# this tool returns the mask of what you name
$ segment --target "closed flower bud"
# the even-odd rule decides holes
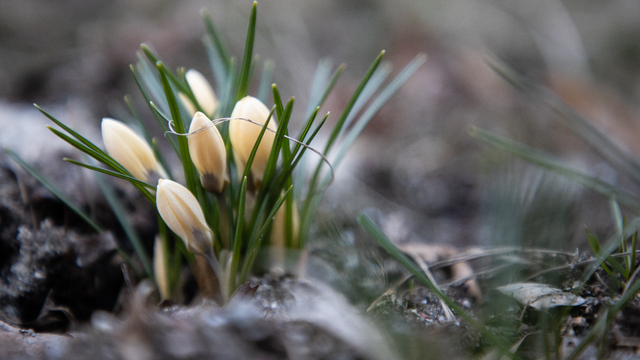
[[[262,129],[260,126],[241,120],[231,120],[229,127],[229,134],[236,161],[239,171],[243,171],[252,151]],[[230,118],[242,118],[251,120],[256,123],[264,125],[271,111],[258,99],[250,96],[246,96],[236,103]],[[251,166],[251,172],[254,181],[258,186],[261,182],[264,174],[275,136],[274,132],[267,130],[265,132]],[[268,129],[276,131],[277,127],[274,119],[269,120]]]
[[[178,92],[178,97],[190,116],[195,116],[193,115],[197,112],[196,108],[191,101],[188,96],[181,92]]]
[[[205,190],[214,193],[220,193],[223,189],[225,185],[229,183],[229,178],[226,163],[226,152],[224,142],[218,130],[206,116],[202,112],[197,112],[192,120],[189,131],[188,143],[189,151],[192,161],[199,173],[201,182]]]
[[[196,70],[190,69],[185,73],[186,80],[202,110],[209,116],[213,116],[218,105],[218,101],[214,92],[211,86],[204,76]]]
[[[149,144],[139,136],[130,128],[122,122],[108,118],[104,118],[101,125],[103,141],[108,154],[119,163],[136,178],[142,181],[147,181],[153,175],[161,177],[166,177],[165,172],[159,164]]]
[[[185,187],[171,180],[161,179],[158,184],[156,195],[156,203],[159,214],[172,231],[184,241],[186,246],[189,251],[196,254],[207,255],[211,253],[213,244],[213,235],[205,220],[204,215],[197,200],[191,192]]]

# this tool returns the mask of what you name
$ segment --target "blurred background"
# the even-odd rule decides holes
[[[322,57],[349,64],[332,97],[322,110],[338,114],[374,57],[385,48],[385,58],[397,72],[420,52],[428,55],[428,62],[410,79],[373,120],[337,174],[337,180],[325,199],[335,221],[349,223],[362,208],[377,212],[394,240],[452,244],[456,246],[510,244],[571,249],[584,244],[584,226],[602,236],[612,232],[608,201],[567,180],[525,164],[468,136],[466,128],[472,124],[555,154],[578,169],[614,184],[634,186],[542,107],[523,96],[491,70],[486,59],[496,56],[550,89],[637,158],[640,154],[637,105],[640,93],[640,3],[632,0],[595,1],[551,0],[522,1],[502,0],[271,0],[259,2],[256,51],[262,59],[275,60],[274,78],[284,97],[296,95],[299,115],[303,113],[316,66]],[[241,56],[251,1],[151,0],[0,0],[0,143],[17,151],[52,177],[57,184],[74,196],[80,196],[56,150],[64,145],[43,127],[49,122],[29,105],[36,102],[92,139],[99,139],[99,121],[123,106],[123,95],[132,94],[142,116],[150,119],[129,70],[141,42],[150,43],[170,67],[196,68],[215,83],[201,40],[205,30],[198,11],[206,6],[235,56]]]

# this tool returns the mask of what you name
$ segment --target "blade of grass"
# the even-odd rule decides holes
[[[150,143],[152,142],[152,138],[144,125],[141,120],[132,102],[132,97],[128,94],[124,96],[124,101],[127,106],[128,111],[136,122],[140,131],[147,142]]]
[[[382,63],[374,73],[363,89],[359,97],[353,106],[352,110],[350,111],[336,138],[338,140],[343,138],[345,132],[347,132],[353,121],[365,105],[379,89],[387,78],[391,72],[393,67],[387,63]]]
[[[324,92],[316,104],[317,107],[321,107],[324,103],[328,96],[330,94],[341,75],[344,71],[346,67],[345,63],[338,66],[338,67],[333,74],[329,83],[326,87]]]
[[[48,126],[48,129],[68,143],[98,161],[110,167],[117,172],[127,176],[133,177],[125,168],[107,154],[101,151],[96,152],[77,141],[59,131]],[[155,200],[145,188],[135,182],[131,183],[148,199],[154,204]]]
[[[158,71],[161,75],[161,83],[163,76],[177,86],[179,91],[190,97],[191,100],[196,104],[195,98],[193,94],[186,84],[186,81],[181,81],[179,77],[172,72],[165,66],[157,67],[158,63],[164,64],[148,45],[143,43],[140,47],[144,53],[151,62],[156,65]],[[163,91],[165,88],[164,83],[163,85]],[[167,100],[170,101],[170,100],[167,96]],[[165,91],[165,97],[166,95],[166,89]]]
[[[336,169],[353,143],[360,134],[364,128],[374,116],[397,90],[409,79],[426,60],[426,56],[424,54],[420,54],[413,59],[387,86],[365,111],[345,138],[332,164]]]
[[[481,323],[466,313],[463,309],[440,290],[440,288],[434,285],[416,264],[415,264],[402,252],[395,247],[395,246],[372,220],[363,213],[359,213],[357,220],[360,226],[371,236],[376,240],[379,245],[415,277],[421,284],[434,293],[455,312],[463,320],[472,326],[491,342],[505,355],[517,360],[519,357],[509,351],[509,344],[491,332]]]
[[[183,136],[178,136],[177,139],[180,152],[179,152],[183,167],[187,188],[198,198],[197,183],[195,169],[190,158],[188,147],[187,138]],[[180,134],[184,134],[186,133],[174,94],[167,78],[164,65],[159,61],[157,65],[159,71],[166,98],[169,106],[174,123],[174,130]]]
[[[593,252],[596,257],[600,257],[602,253],[602,248],[600,244],[599,239],[593,234],[587,230],[586,231],[587,239],[590,246]],[[618,281],[616,277],[606,264],[604,260],[600,264],[603,269],[618,286],[622,286],[622,284]],[[613,264],[617,264],[617,261],[610,256],[605,259]]]
[[[266,231],[270,228],[271,223],[276,213],[284,202],[285,198],[292,188],[290,187],[285,193],[280,196],[267,216],[265,221],[256,236],[250,236],[241,273],[241,283],[247,280],[256,257],[262,241],[266,235]]]
[[[618,203],[615,198],[610,198],[610,205],[616,230],[616,234],[620,237],[621,252],[627,252],[628,248],[626,238],[623,234],[624,224],[624,219]],[[627,280],[631,273],[628,271],[631,267],[630,257],[625,257],[624,262],[626,266],[622,272],[621,272]]]
[[[11,150],[4,146],[4,151],[24,169],[61,201],[84,220],[84,221],[100,234],[104,230],[86,213],[74,202],[52,183],[41,173],[33,167],[24,161],[21,157]]]
[[[138,75],[133,66],[130,66],[135,81],[148,106],[157,122],[165,133],[169,131],[168,124],[165,118],[162,117],[163,111],[157,107],[149,96],[147,92],[144,88]],[[168,138],[168,140],[173,149],[175,153],[179,156],[179,151],[178,147],[177,140],[172,138]]]
[[[324,154],[327,154],[333,145],[355,103],[359,97],[362,91],[378,67],[385,53],[384,49],[377,57],[367,71],[361,82],[349,101],[342,114],[331,133],[328,139],[327,143],[325,147]]]
[[[266,60],[263,66],[263,70],[262,75],[258,89],[257,98],[264,103],[266,103],[267,98],[272,78],[275,66],[275,63],[271,60]]]
[[[220,34],[217,30],[214,24],[210,14],[207,9],[202,9],[200,13],[203,18],[207,32],[211,40],[215,46],[215,48],[225,68],[225,72],[229,72],[231,65],[231,61],[229,53],[224,43]]]
[[[162,155],[156,138],[152,138],[151,142],[151,146],[155,156],[167,175],[168,179],[173,180],[174,180],[174,178],[170,168],[168,164]]]
[[[472,126],[467,129],[470,135],[494,146],[507,151],[518,157],[528,161],[536,165],[549,170],[585,185],[595,191],[609,197],[615,197],[622,204],[636,210],[640,209],[640,197],[625,190],[611,185],[597,178],[584,174],[565,165],[556,160],[551,156],[517,142],[494,135]]]
[[[35,102],[33,105],[44,115],[68,133],[74,137],[87,147],[99,153],[104,153],[102,150],[90,141],[61,122],[38,106]]]
[[[284,142],[284,137],[287,132],[287,128],[294,102],[294,98],[291,98],[287,104],[282,115],[282,120],[278,126],[274,139],[270,155],[268,159],[261,187],[260,192],[266,192],[277,191],[278,194],[280,189],[272,189],[271,186],[272,179],[275,174],[279,153],[283,147],[288,146]]]
[[[228,296],[230,297],[236,288],[236,279],[240,258],[240,254],[243,244],[242,240],[243,234],[243,227],[246,198],[247,184],[247,177],[244,177],[241,184],[238,203],[238,212],[236,220],[236,228],[233,246],[232,261],[229,276],[229,291]]]
[[[255,34],[257,11],[257,3],[255,0],[252,6],[246,38],[244,54],[240,74],[236,88],[235,102],[239,100],[243,97],[247,95],[248,88],[250,80],[249,74],[253,57],[253,50]]]
[[[640,184],[640,164],[637,159],[612,141],[610,137],[598,129],[595,125],[578,114],[570,107],[548,89],[534,83],[494,56],[488,60],[488,64],[494,71],[517,89],[530,96],[535,100],[543,104],[553,113],[566,125],[582,138],[596,151],[619,170],[629,175],[635,182]]]
[[[169,111],[168,105],[164,97],[164,93],[157,69],[154,65],[156,63],[150,63],[148,59],[142,51],[139,51],[135,54],[138,60],[135,67],[131,66],[131,69],[139,73],[141,84],[144,83],[145,87],[141,87],[141,89],[146,87],[151,96],[148,101],[152,100],[158,103],[164,112]]]
[[[102,175],[94,173],[96,181],[101,189],[104,196],[123,229],[126,235],[130,241],[143,266],[145,272],[149,278],[153,279],[154,277],[152,264],[150,259],[141,240],[135,230],[132,223],[129,220],[129,216],[124,209],[120,201],[111,187],[104,179]]]
[[[326,87],[329,82],[329,78],[331,74],[332,62],[330,59],[321,59],[318,64],[311,84],[310,93],[308,101],[307,108],[305,114],[306,117],[309,117],[311,113],[319,105],[317,105],[320,101]]]
[[[147,183],[137,179],[131,176],[94,166],[77,161],[67,158],[63,158],[64,161],[71,163],[78,166],[82,167],[98,172],[108,175],[126,180],[132,183],[140,185],[155,191],[156,187]]]
[[[274,102],[276,106],[276,114],[278,118],[279,125],[278,128],[283,130],[283,136],[288,136],[288,124],[290,119],[291,111],[286,113],[276,84],[272,84],[272,91],[274,98]],[[282,144],[281,148],[282,150],[283,163],[289,163],[291,151],[288,142]],[[293,103],[293,98],[289,101]],[[286,117],[286,119],[283,118]]]
[[[84,153],[109,166],[115,170],[121,171],[128,174],[128,172],[118,163],[107,155],[97,152],[58,130],[51,127],[47,126],[48,129],[63,140]]]

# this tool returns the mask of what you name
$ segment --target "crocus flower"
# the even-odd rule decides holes
[[[104,118],[101,125],[103,141],[108,154],[119,163],[136,178],[142,181],[147,181],[152,175],[156,175],[160,177],[166,177],[165,172],[159,164],[149,144],[139,136],[130,128],[120,121],[108,118]]]
[[[156,203],[159,214],[172,231],[184,241],[186,246],[189,251],[196,254],[207,255],[211,254],[213,243],[213,234],[206,223],[203,212],[195,196],[185,187],[176,182],[165,179],[160,179],[157,187],[156,196]]]
[[[243,120],[231,120],[229,127],[229,134],[239,172],[243,171],[256,141],[262,129],[260,126]],[[230,117],[233,118],[239,118],[252,120],[254,122],[264,125],[271,111],[258,99],[250,96],[246,96],[237,102]],[[251,166],[251,172],[254,183],[258,186],[262,181],[275,136],[274,132],[267,130],[265,132]],[[274,119],[269,120],[268,129],[276,131],[277,127]]]
[[[229,178],[226,163],[226,152],[224,142],[218,130],[206,116],[202,112],[197,112],[193,118],[189,130],[188,145],[191,158],[195,166],[199,173],[201,182],[205,190],[214,193],[220,193],[223,189],[225,185],[229,183]]]
[[[185,76],[186,80],[194,95],[198,103],[207,116],[213,116],[218,105],[218,101],[214,91],[209,83],[206,79],[203,74],[193,69],[191,69],[186,72]]]

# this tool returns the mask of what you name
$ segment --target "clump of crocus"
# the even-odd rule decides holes
[[[264,125],[269,117],[270,111],[261,101],[256,98],[250,96],[246,96],[237,102],[231,115],[232,120],[229,126],[229,135],[238,169],[241,173],[244,170],[253,148],[257,140],[262,129],[260,126],[240,119],[247,119],[259,124]],[[251,166],[251,175],[255,186],[258,187],[262,181],[273,144],[277,127],[275,119],[271,118],[267,128],[273,131],[265,131]]]
[[[136,178],[142,181],[147,181],[155,176],[162,178],[166,177],[165,172],[159,164],[149,144],[139,136],[130,128],[120,121],[109,118],[104,118],[101,125],[103,141],[108,154],[119,163]]]
[[[193,118],[190,125],[188,141],[189,153],[194,165],[199,173],[202,185],[207,192],[220,193],[229,182],[229,177],[226,162],[226,152],[223,138],[217,129],[209,119],[202,112],[197,112]]]
[[[159,214],[172,231],[182,239],[189,251],[196,254],[207,255],[212,252],[213,244],[213,234],[206,222],[203,212],[195,196],[185,187],[178,183],[170,180],[162,179],[158,183],[156,195],[156,204]]]
[[[196,70],[191,69],[186,72],[185,77],[188,84],[197,102],[204,113],[208,116],[213,116],[218,106],[218,100],[212,87],[203,74]],[[180,99],[192,116],[197,112],[196,108],[188,97],[182,93],[179,94]]]

